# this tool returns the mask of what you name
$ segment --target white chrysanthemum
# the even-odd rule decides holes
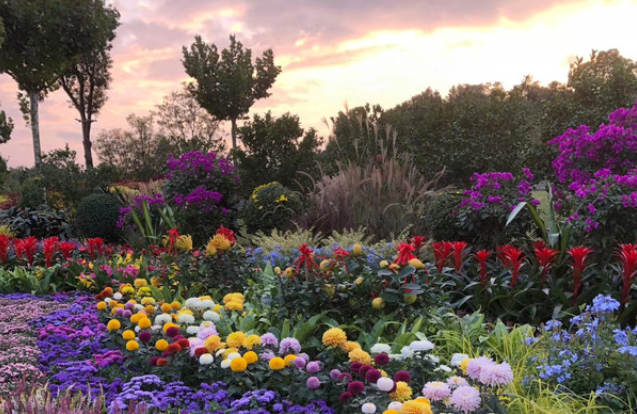
[[[194,310],[201,310],[205,309],[205,306],[203,305],[203,301],[202,301],[198,299],[189,307],[192,308]]]
[[[199,327],[197,326],[188,326],[186,330],[186,332],[190,335],[196,335],[199,331]]]
[[[214,362],[214,358],[211,354],[207,353],[202,355],[201,355],[199,359],[199,363],[202,365],[209,365],[213,363]]]
[[[164,324],[172,321],[172,317],[168,314],[161,314],[156,316],[154,322],[158,325],[162,325]]]
[[[226,350],[222,348],[223,349],[219,349],[216,353],[215,356],[219,357],[221,355],[224,353],[225,353]]]
[[[186,306],[184,307],[192,308],[193,304],[198,302],[201,301],[197,298],[190,298],[186,300],[184,305]]]
[[[456,353],[452,355],[452,357],[450,363],[451,366],[459,366],[461,362],[465,360],[470,358],[469,355],[465,354]]]
[[[431,342],[427,340],[421,340],[419,341],[414,341],[408,346],[414,351],[429,351],[433,349],[435,345]]]
[[[409,358],[413,357],[414,351],[408,346],[404,346],[401,350],[400,352],[402,357],[405,358]]]
[[[428,359],[435,364],[438,364],[440,362],[440,358],[432,355],[426,355],[427,360]]]
[[[231,363],[231,361],[230,359],[226,359],[221,362],[221,368],[222,368],[226,369],[230,367]]]
[[[227,357],[227,359],[231,361],[237,358],[241,357],[241,355],[237,352],[231,352]]]
[[[122,299],[123,295],[119,292],[115,292],[117,293],[114,293],[113,298],[114,299],[118,301]]]
[[[374,354],[384,353],[389,354],[391,353],[391,346],[387,344],[383,344],[379,343],[374,345],[373,345],[370,350],[371,353]]]
[[[214,301],[210,300],[211,299],[207,299],[202,301],[201,300],[201,305],[203,308],[204,309],[210,309],[214,308],[215,304]]]
[[[441,365],[437,367],[434,371],[442,371],[448,373],[449,373],[453,370],[448,366],[444,365]]]
[[[183,313],[178,315],[177,320],[180,323],[187,324],[191,324],[195,323],[195,317],[186,313]]]
[[[390,378],[386,377],[382,377],[380,378],[379,378],[376,384],[379,390],[385,392],[389,392],[393,389],[394,385],[394,381]]]
[[[404,357],[400,354],[389,354],[390,360],[402,360],[403,358]]]
[[[107,304],[111,302],[113,299],[109,297],[108,297],[104,299],[104,302],[108,303]]]
[[[144,306],[140,304],[136,304],[135,307],[136,311],[137,309],[138,311],[143,309],[144,307]]]
[[[362,405],[362,412],[365,414],[372,414],[376,413],[377,409],[375,404],[371,403],[366,403]]]
[[[388,405],[388,410],[393,410],[400,411],[402,407],[403,404],[401,402],[395,401]]]
[[[206,321],[210,321],[217,322],[220,320],[220,316],[216,312],[209,310],[205,312],[204,311],[203,317]]]

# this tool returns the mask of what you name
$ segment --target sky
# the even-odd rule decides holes
[[[445,95],[451,86],[463,83],[499,82],[510,88],[528,75],[546,85],[554,80],[566,82],[569,64],[577,56],[589,56],[592,50],[618,49],[623,56],[637,60],[637,46],[631,29],[637,12],[637,0],[246,0],[109,0],[122,14],[113,49],[113,79],[108,101],[93,126],[93,140],[101,130],[126,126],[126,116],[131,113],[146,115],[168,94],[189,79],[181,65],[182,46],[190,45],[197,34],[220,48],[228,46],[230,33],[253,51],[253,57],[270,48],[274,51],[275,62],[283,68],[268,98],[257,102],[250,113],[262,113],[270,109],[276,116],[288,112],[299,114],[303,128],[316,127],[324,137],[330,133],[322,121],[343,110],[368,103],[390,108],[431,87]],[[43,153],[67,144],[78,152],[78,161],[83,162],[82,135],[77,112],[70,108],[65,92],[59,90],[49,96],[40,106],[41,139]],[[0,146],[0,153],[12,167],[34,165],[31,135],[19,110],[16,84],[8,75],[0,75],[0,105],[16,124],[11,142]]]

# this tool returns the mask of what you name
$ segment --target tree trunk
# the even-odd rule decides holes
[[[30,98],[30,117],[34,150],[35,165],[38,170],[41,166],[41,147],[40,142],[39,119],[39,92],[30,92],[29,96]]]
[[[83,143],[85,155],[85,163],[87,169],[93,169],[94,165],[93,166],[92,149],[92,143],[90,137],[91,126],[92,124],[91,120],[87,120],[83,119],[82,123]]]
[[[233,150],[233,154],[236,152],[237,148],[237,122],[236,118],[232,118],[231,120],[232,128],[232,140]]]

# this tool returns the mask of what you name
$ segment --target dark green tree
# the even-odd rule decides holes
[[[244,147],[237,151],[237,156],[242,185],[246,193],[250,193],[258,185],[276,181],[288,188],[300,190],[299,183],[303,183],[307,177],[304,173],[315,177],[318,171],[317,156],[321,144],[321,140],[313,128],[305,131],[301,128],[298,116],[286,113],[277,118],[273,116],[270,111],[263,116],[255,114],[252,121],[247,121],[245,125],[238,130]]]
[[[187,74],[195,79],[195,83],[188,86],[189,90],[203,108],[207,110],[211,115],[220,120],[229,120],[232,125],[232,133],[233,151],[237,150],[237,120],[248,113],[255,101],[270,96],[269,90],[275,81],[282,69],[274,64],[274,55],[271,49],[266,50],[260,58],[256,58],[256,64],[252,63],[252,49],[244,49],[242,44],[232,35],[230,39],[230,46],[219,54],[216,45],[204,43],[200,36],[196,36],[195,41],[189,48],[183,47],[183,64]]]
[[[115,31],[119,24],[119,12],[110,6],[106,7],[103,1],[99,0],[81,2],[77,5],[86,9],[82,13],[76,14],[78,18],[84,20],[74,23],[79,27],[92,27],[86,47],[75,62],[66,69],[58,80],[59,86],[67,93],[72,107],[78,111],[80,117],[78,121],[82,124],[82,129],[85,163],[87,168],[93,168],[91,133],[91,127],[95,117],[99,112],[107,100],[106,92],[110,86],[111,79],[110,71],[112,64],[110,53],[115,35]]]

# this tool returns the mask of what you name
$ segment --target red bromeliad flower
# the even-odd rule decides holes
[[[404,242],[399,245],[398,249],[398,256],[393,262],[401,266],[408,265],[409,261],[416,258],[412,253],[415,249],[414,246],[409,243]]]
[[[550,272],[552,264],[559,252],[556,250],[549,248],[543,242],[539,242],[535,244],[534,249],[535,256],[538,261],[540,267],[542,268],[541,273],[541,278],[540,287],[542,287],[545,281],[547,274]]]
[[[414,248],[415,251],[418,252],[426,240],[427,239],[423,236],[414,236],[414,237],[412,240],[412,244]]]
[[[583,246],[578,246],[571,249],[567,251],[572,258],[572,263],[574,282],[574,290],[572,300],[574,306],[577,302],[577,296],[578,296],[581,284],[581,277],[586,267],[586,262],[590,254],[593,250]]]
[[[34,257],[36,253],[37,245],[37,239],[32,236],[25,239],[14,239],[13,243],[17,258],[21,258],[23,255],[27,257],[27,261],[31,266],[33,263]]]
[[[464,254],[463,256],[463,253],[465,249],[466,249],[468,245],[466,242],[461,241],[457,241],[453,243],[453,246],[454,268],[458,271],[460,271],[462,267]]]
[[[11,238],[9,236],[2,234],[4,235],[0,235],[0,260],[2,264],[6,264],[8,262],[9,250],[11,245],[10,240],[11,242]]]
[[[620,302],[623,306],[628,301],[631,288],[632,288],[632,280],[637,273],[637,244],[619,244],[620,249],[617,254],[620,259],[623,271],[622,274],[623,287]]]
[[[345,270],[347,272],[346,260],[345,258],[351,255],[350,254],[349,252],[339,247],[332,252],[336,256],[336,260],[341,262],[342,263]]]
[[[59,246],[58,244],[59,240],[57,237],[51,237],[43,240],[43,251],[45,258],[45,264],[48,268],[51,266],[54,255],[57,251]]]
[[[480,277],[481,283],[483,290],[486,286],[487,276],[487,262],[493,251],[487,250],[480,250],[473,255],[478,261],[480,269]]]
[[[104,241],[103,239],[99,238],[92,238],[87,240],[89,253],[90,257],[93,259],[97,256],[101,255],[103,253]]]
[[[60,251],[65,259],[67,260],[71,258],[73,254],[76,249],[76,244],[73,242],[60,242],[58,246]]]
[[[296,268],[294,275],[295,278],[303,266],[306,272],[306,280],[309,280],[310,273],[319,274],[320,267],[315,261],[313,257],[313,252],[308,244],[304,243],[298,248],[301,256],[295,260],[291,265]]]
[[[216,233],[219,234],[223,235],[232,245],[236,242],[236,238],[234,232],[231,230],[221,225],[219,229],[218,229]]]
[[[519,278],[521,269],[524,265],[524,260],[523,251],[511,245],[506,245],[498,247],[498,253],[500,260],[504,263],[506,267],[510,267],[512,272],[511,287],[515,288],[518,278]]]
[[[453,250],[453,243],[444,241],[440,242],[433,243],[434,253],[434,257],[437,268],[439,273],[441,273],[448,260],[448,259],[451,254]]]
[[[178,232],[177,227],[173,227],[172,229],[167,231],[168,239],[168,253],[172,252],[174,244],[179,237],[179,233]]]

